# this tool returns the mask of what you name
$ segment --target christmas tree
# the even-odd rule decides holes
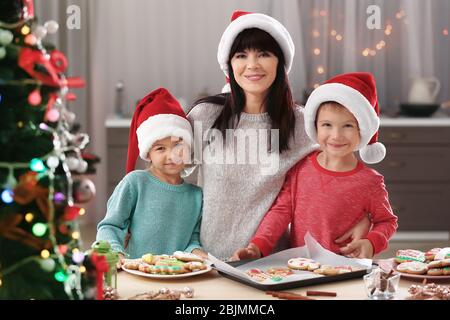
[[[83,253],[80,247],[80,236],[78,217],[86,213],[80,204],[89,201],[95,193],[94,183],[80,174],[94,171],[92,167],[99,159],[83,152],[89,142],[89,135],[78,132],[79,127],[75,122],[75,115],[67,109],[66,102],[76,98],[69,88],[81,88],[84,84],[83,79],[66,77],[64,72],[67,67],[67,60],[63,53],[44,41],[46,34],[57,32],[58,24],[54,21],[49,21],[40,26],[34,16],[33,0],[0,0],[0,224],[0,299],[85,299],[102,298],[103,272],[107,271],[106,259],[100,255]]]

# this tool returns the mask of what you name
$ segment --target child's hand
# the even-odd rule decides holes
[[[342,254],[352,258],[372,258],[374,253],[373,247],[371,243],[368,239],[361,239],[359,240],[355,240],[351,242],[344,247],[340,248],[340,250]]]
[[[123,253],[118,253],[119,257],[119,260],[116,266],[117,269],[121,269],[122,266],[124,262],[125,257]]]
[[[237,250],[233,255],[230,260],[232,261],[236,261],[250,259],[256,259],[261,257],[261,253],[259,249],[255,244],[251,243],[246,247],[248,248],[242,248]]]
[[[344,245],[346,241],[350,243],[352,241],[362,239],[366,237],[369,231],[371,226],[371,222],[367,214],[360,221],[343,235],[335,240],[335,243]]]

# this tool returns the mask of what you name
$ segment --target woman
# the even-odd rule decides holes
[[[295,49],[289,33],[280,22],[264,14],[242,12],[238,11],[232,15],[232,21],[223,34],[218,50],[218,61],[229,82],[223,90],[232,92],[205,98],[196,102],[188,115],[188,119],[193,125],[196,137],[201,133],[202,144],[197,138],[195,144],[198,167],[197,184],[203,188],[203,214],[200,236],[204,250],[221,259],[227,259],[239,248],[246,246],[262,219],[281,189],[287,171],[316,148],[305,132],[302,108],[294,104],[287,76],[292,64]],[[349,232],[343,238],[349,237]]]

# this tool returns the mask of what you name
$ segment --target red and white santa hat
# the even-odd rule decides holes
[[[225,30],[221,38],[218,48],[217,58],[220,66],[227,78],[228,83],[222,90],[222,92],[230,92],[228,65],[227,66],[230,51],[234,41],[240,32],[246,29],[257,28],[267,32],[277,41],[284,55],[286,72],[289,73],[291,68],[295,51],[295,46],[289,33],[285,27],[277,20],[265,14],[240,11],[235,11],[231,18],[231,22]]]
[[[132,120],[130,129],[127,162],[126,169],[127,173],[135,169],[135,165],[138,155],[144,160],[148,160],[147,156],[150,149],[157,140],[163,139],[172,136],[177,137],[181,137],[186,144],[190,146],[193,139],[192,128],[179,102],[164,88],[159,88],[150,93],[139,102],[135,110]]]
[[[313,141],[317,141],[316,126],[315,124],[317,112],[320,105],[325,102],[332,101],[339,103],[348,109],[357,119],[359,128],[361,141],[357,148],[363,161],[370,164],[377,163],[383,160],[386,154],[386,149],[384,145],[378,141],[378,131],[380,123],[379,114],[380,114],[377,96],[376,85],[374,76],[370,73],[362,72],[357,72],[338,75],[330,79],[313,91],[307,101],[305,108],[305,129],[307,134]]]

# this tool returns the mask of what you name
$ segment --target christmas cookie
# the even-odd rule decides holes
[[[169,275],[178,274],[182,274],[188,272],[183,266],[166,266],[162,265],[158,266],[154,265],[156,266],[150,266],[150,272],[154,274],[164,274]]]
[[[450,247],[447,247],[442,249],[435,255],[434,260],[439,260],[450,259]]]
[[[268,274],[272,276],[282,277],[286,277],[293,274],[292,270],[288,269],[290,268],[278,267],[272,267],[274,268],[270,268],[265,272]]]
[[[320,263],[317,262],[311,259],[305,258],[293,258],[288,261],[288,267],[295,270],[307,270],[312,271],[317,269],[320,267]]]
[[[321,267],[313,271],[315,273],[324,275],[329,276],[341,274],[351,272],[357,270],[350,266],[336,266],[326,265],[322,265]]]
[[[432,269],[428,269],[427,274],[427,275],[434,276],[441,276],[445,273],[444,272],[442,268],[430,268]]]
[[[428,269],[428,267],[426,263],[415,261],[410,261],[408,262],[404,262],[398,265],[396,269],[400,272],[412,274],[416,274],[421,275],[427,273]]]
[[[156,260],[156,256],[153,256],[155,255],[148,253],[150,254],[145,254],[141,257],[142,261],[148,264],[154,264]]]
[[[415,261],[420,262],[424,262],[425,260],[425,254],[421,251],[410,249],[406,249],[402,250],[398,250],[396,254],[395,261],[399,263]]]
[[[178,266],[183,267],[185,264],[185,262],[179,260],[173,257],[164,257],[166,258],[161,258],[157,260],[154,264],[156,266]]]
[[[204,260],[204,259],[192,253],[185,252],[179,251],[177,251],[173,253],[174,257],[182,261],[189,262],[194,261],[199,262],[203,262]]]
[[[259,269],[250,269],[246,271],[246,274],[252,279],[258,282],[262,282],[270,278],[270,276]]]
[[[196,261],[192,261],[184,264],[184,268],[188,270],[189,271],[196,271],[205,270],[207,267],[204,263]]]
[[[429,251],[425,252],[425,255],[426,261],[430,261],[434,260],[436,254],[441,250],[443,249],[441,248],[435,248],[431,249]]]
[[[139,264],[141,263],[141,259],[124,259],[124,261],[122,265],[125,268],[131,270],[138,270],[139,268]]]

